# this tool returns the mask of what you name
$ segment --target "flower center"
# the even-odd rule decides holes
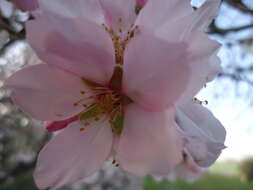
[[[72,105],[77,106],[84,106],[84,111],[79,114],[79,119],[83,124],[79,131],[84,131],[86,127],[90,126],[94,122],[109,122],[113,133],[117,135],[120,135],[123,129],[124,115],[124,106],[128,104],[132,103],[132,100],[128,97],[120,93],[121,84],[122,76],[122,67],[117,65],[114,70],[114,73],[111,79],[109,87],[105,87],[101,85],[82,78],[83,82],[90,87],[89,93],[81,90],[80,93],[85,97]],[[83,101],[87,102],[88,99],[89,104],[82,104]]]
[[[85,127],[91,126],[91,122],[99,122],[101,119],[101,122],[108,121],[112,129],[112,132],[117,135],[120,135],[123,129],[124,115],[124,106],[133,102],[130,98],[122,94],[121,91],[123,71],[124,56],[124,52],[126,47],[129,42],[135,35],[138,30],[138,26],[132,24],[127,32],[125,32],[120,28],[116,31],[108,27],[104,23],[102,25],[106,31],[110,36],[112,40],[115,52],[115,65],[113,74],[109,83],[108,88],[83,78],[82,79],[85,84],[89,86],[90,91],[88,98],[85,91],[80,91],[80,93],[84,95],[84,98],[75,103],[74,102],[74,106],[80,106],[81,102],[88,99],[90,103],[81,105],[85,108],[84,111],[79,114],[79,120],[83,123],[83,127],[79,129],[81,131],[85,130]],[[123,22],[123,19],[119,18],[117,22]]]

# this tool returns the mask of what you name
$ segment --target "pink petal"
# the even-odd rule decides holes
[[[60,17],[63,19],[71,19],[74,21],[75,19],[79,19],[88,21],[94,23],[101,25],[99,24],[105,23],[105,21],[104,14],[99,1],[97,0],[77,0],[73,3],[72,1],[66,0],[38,0],[40,5],[40,8],[42,11],[43,16],[47,15],[49,17],[53,16],[56,20]],[[66,27],[64,29],[68,30]]]
[[[226,134],[224,127],[221,124],[210,112],[200,105],[188,103],[190,104],[182,106],[177,112],[176,116],[178,125],[188,138],[186,145],[187,150],[194,159],[199,166],[203,167],[207,167],[214,163],[217,159],[221,153],[222,149],[225,149],[224,142]]]
[[[166,23],[175,23],[172,21],[178,20],[184,17],[185,16],[193,13],[193,9],[191,8],[190,1],[186,0],[171,0],[167,1],[161,0],[149,0],[148,2],[142,10],[139,15],[136,22],[139,25],[149,29],[150,30],[155,31],[162,27]],[[180,22],[176,23],[180,25]],[[171,30],[173,29],[171,25]],[[173,25],[177,27],[175,24]]]
[[[117,150],[120,166],[125,170],[129,172],[133,173],[137,175],[144,175],[148,174],[157,175],[167,175],[170,169],[174,168],[177,164],[181,162],[182,158],[182,137],[175,128],[174,117],[173,109],[162,112],[149,112],[138,106],[133,104],[126,107],[124,127],[122,135],[121,135]]]
[[[124,32],[124,30],[128,30],[131,26],[131,25],[135,23],[136,16],[135,9],[136,4],[136,0],[116,0],[118,1],[112,0],[99,0],[104,11],[104,13],[108,26],[115,30],[117,32],[120,27]],[[121,20],[119,23],[119,19]]]
[[[189,69],[187,65],[186,48],[185,43],[169,43],[160,39],[155,37],[154,35],[143,29],[134,37],[125,50],[125,57],[123,81],[123,91],[136,102],[149,110],[160,111],[172,105],[181,95],[186,87],[189,76]]]
[[[188,117],[202,130],[211,137],[217,141],[222,143],[225,141],[226,135],[226,131],[224,127],[208,109],[201,105],[194,103],[187,103],[189,104],[182,105],[180,109]]]
[[[188,71],[188,77],[187,84],[183,93],[178,101],[180,103],[187,101],[197,93],[205,84],[219,72],[220,64],[216,56],[214,63],[209,63],[214,60],[215,54],[220,46],[220,44],[208,38],[208,35],[203,32],[214,18],[217,14],[220,0],[208,1],[200,8],[194,12],[190,5],[190,1],[182,0],[184,1],[179,1],[175,0],[169,1],[157,0],[159,1],[149,1],[140,14],[136,22],[139,26],[140,30],[149,29],[158,37],[171,43],[185,43],[187,48],[184,57],[188,57],[187,61]]]
[[[33,66],[27,67],[17,72],[5,81],[5,87],[12,90],[11,96],[15,104],[25,112],[34,118],[40,120],[63,120],[68,118],[79,113],[83,110],[83,106],[74,106],[74,103],[85,97],[79,92],[82,90],[87,90],[87,88],[80,78],[67,72],[47,64],[38,64]]]
[[[78,115],[76,116],[74,116],[65,120],[55,121],[46,121],[45,123],[45,127],[48,131],[52,132],[60,130],[67,127],[69,124],[73,122],[78,120]]]
[[[82,132],[79,130],[82,124],[78,122],[73,122],[69,127],[65,129],[60,133],[53,137],[49,142],[42,150],[39,155],[34,175],[35,181],[39,189],[44,189],[49,188],[56,189],[62,186],[62,185],[69,184],[88,176],[92,174],[101,167],[110,154],[113,140],[110,126],[104,123],[96,126],[92,126],[88,127]]]
[[[147,2],[149,0],[136,0],[137,4],[141,6],[144,6]]]
[[[206,31],[208,27],[218,14],[220,2],[220,0],[208,0],[204,3],[205,4],[196,10],[194,12],[192,8],[190,11],[189,5],[189,1],[182,1],[181,5],[183,5],[183,2],[188,4],[188,6],[184,5],[184,6],[179,7],[173,11],[170,11],[170,14],[174,13],[170,20],[163,20],[163,22],[157,30],[160,36],[164,37],[162,38],[167,38],[167,40],[185,39],[190,38],[191,34],[193,33],[200,32],[204,32]],[[160,17],[164,18],[165,14],[164,13],[160,13]],[[182,12],[178,11],[181,8]],[[180,33],[176,32],[178,31],[182,31]],[[170,9],[171,7],[167,8]],[[177,12],[174,11],[177,10]]]
[[[38,2],[38,0],[11,0],[18,8],[24,11],[31,11],[37,9],[39,7]]]
[[[213,20],[214,19],[218,16],[219,8],[220,8],[221,0],[206,0],[204,4],[199,8],[197,10],[195,13],[194,18],[195,22],[193,26],[202,30],[206,30],[209,25],[210,25]]]
[[[114,62],[113,45],[109,35],[102,26],[84,19],[78,17],[74,18],[61,16],[50,12],[46,15],[47,12],[41,15],[38,19],[28,22],[26,29],[27,29],[27,37],[29,42],[38,55],[40,59],[47,63],[53,64],[73,73],[86,78],[103,84],[109,81],[113,71]],[[41,28],[43,28],[43,32],[41,32]]]
[[[188,84],[177,103],[180,105],[186,103],[193,97],[204,87],[206,83],[214,79],[218,73],[222,70],[220,65],[221,61],[217,55],[217,50],[214,49],[217,47],[212,46],[211,43],[204,43],[203,39],[201,43],[201,39],[199,39],[199,47],[203,46],[203,49],[207,50],[206,51],[206,52],[202,51],[203,53],[202,55],[197,52],[201,52],[201,50],[192,51],[190,55],[192,57],[190,62],[189,60],[189,62],[190,74],[191,72],[188,82]],[[210,46],[208,46],[204,47],[203,43]],[[216,44],[215,42],[212,44]]]
[[[190,155],[191,154],[186,154],[185,157],[185,161],[177,167],[177,168],[175,172],[177,176],[189,183],[192,183],[199,179],[200,177],[206,170],[205,168],[202,168],[198,166]]]
[[[158,36],[161,31],[165,32],[162,37],[166,37],[169,40],[175,40],[180,38],[178,37],[186,36],[189,34],[198,30],[202,31],[207,29],[207,27],[211,22],[217,15],[220,2],[220,0],[207,0],[205,4],[201,7],[194,11],[190,4],[190,1],[184,0],[181,1],[175,0],[166,1],[162,0],[158,0],[154,1],[148,1],[148,2],[141,12],[136,22],[139,25],[154,31],[156,32]],[[168,35],[172,33],[174,35]],[[175,32],[180,31],[182,32]]]

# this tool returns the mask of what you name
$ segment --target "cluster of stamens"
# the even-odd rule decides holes
[[[115,54],[115,60],[116,64],[118,64],[122,65],[123,63],[123,58],[125,49],[130,40],[135,36],[136,32],[138,32],[138,25],[131,24],[129,28],[131,28],[126,32],[128,33],[124,33],[123,29],[121,28],[116,29],[118,30],[114,30],[108,27],[104,24],[102,24],[102,25],[107,33],[109,34],[112,40],[114,46]],[[118,20],[119,23],[122,23],[124,19],[120,18]]]
[[[90,126],[92,122],[96,122],[100,121],[102,117],[109,122],[112,128],[113,133],[120,135],[123,127],[123,118],[124,120],[123,105],[131,103],[131,100],[126,96],[120,94],[121,88],[123,70],[122,69],[125,48],[129,42],[135,35],[138,30],[138,26],[134,25],[129,26],[130,29],[125,33],[122,28],[118,28],[118,31],[112,29],[103,24],[102,25],[107,33],[108,33],[112,40],[115,51],[115,66],[113,74],[108,86],[106,87],[87,80],[82,78],[83,82],[90,87],[89,93],[83,90],[79,91],[84,97],[73,104],[73,106],[83,106],[84,110],[79,116],[79,120],[83,123],[83,127],[80,128],[80,131],[84,131],[86,126]],[[122,24],[123,19],[119,17],[118,22]],[[91,102],[87,103],[83,104],[83,102]]]
[[[80,128],[80,131],[84,131],[86,127],[90,126],[93,121],[97,122],[101,120],[103,116],[106,121],[107,119],[109,123],[112,124],[115,118],[115,117],[118,113],[122,113],[122,104],[121,102],[122,96],[118,94],[114,91],[108,88],[100,87],[92,87],[94,88],[90,88],[91,92],[87,92],[83,90],[80,91],[80,94],[84,95],[84,97],[73,104],[73,106],[81,106],[85,109],[84,110],[80,115],[80,120],[83,124],[83,127]],[[87,102],[87,101],[91,103],[82,104],[84,103],[81,102]]]

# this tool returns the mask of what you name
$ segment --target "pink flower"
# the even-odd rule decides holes
[[[226,132],[222,124],[212,115],[213,114],[201,105],[192,102],[180,106],[177,110],[176,117],[177,124],[183,134],[186,138],[184,153],[184,158],[181,164],[176,167],[169,175],[169,179],[175,179],[177,176],[190,183],[191,183],[198,179],[202,174],[203,172],[207,171],[207,168],[214,163],[221,153],[221,151],[225,148],[224,143],[226,135]]]
[[[212,113],[201,105],[194,103],[187,103],[178,107],[176,115],[176,121],[179,127],[182,131],[186,137],[186,142],[185,147],[188,153],[193,159],[200,167],[206,168],[213,164],[217,159],[221,153],[221,151],[225,148],[224,143],[226,135],[226,131],[222,125],[212,114]]]
[[[38,0],[11,0],[16,6],[22,10],[27,11],[31,11],[37,9],[39,7],[38,2]]]
[[[226,135],[226,132],[222,124],[212,115],[213,114],[201,105],[193,102],[188,102],[187,104],[181,105],[177,108],[176,117],[176,121],[178,129],[183,136],[184,136],[186,140],[184,144],[184,154],[182,162],[178,166],[171,170],[166,178],[173,181],[177,178],[180,178],[184,180],[189,183],[196,181],[204,172],[206,172],[208,167],[214,163],[221,153],[221,151],[225,148],[224,143]],[[162,179],[165,177],[156,176],[158,180]]]
[[[183,135],[179,133],[175,119],[175,107],[189,101],[217,71],[219,63],[216,56],[210,57],[220,45],[216,41],[211,41],[203,31],[208,23],[216,14],[213,7],[218,7],[214,2],[193,12],[188,1],[166,0],[150,0],[140,12],[136,14],[136,0],[78,0],[74,2],[67,0],[39,0],[41,11],[36,19],[27,23],[27,34],[28,40],[37,54],[46,64],[39,64],[25,68],[15,74],[6,81],[5,86],[12,90],[12,99],[21,109],[36,119],[46,121],[53,121],[45,126],[51,131],[62,129],[40,152],[34,176],[37,186],[42,189],[49,187],[55,189],[65,184],[72,183],[97,171],[110,156],[114,156],[117,162],[122,169],[137,175],[144,175],[149,174],[162,176],[166,175],[183,160]]]
[[[178,178],[179,178],[187,182],[188,183],[192,183],[199,179],[203,173],[207,171],[207,169],[205,168],[203,168],[197,165],[191,156],[185,151],[184,155],[184,159],[181,164],[178,165],[175,169],[170,172],[167,178],[169,180],[174,181]]]

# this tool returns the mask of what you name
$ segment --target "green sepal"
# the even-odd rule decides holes
[[[112,127],[113,133],[115,133],[117,135],[121,135],[122,131],[123,131],[124,115],[122,112],[117,112],[114,117],[112,121]]]
[[[95,117],[99,115],[100,113],[101,115],[101,109],[99,105],[97,104],[90,106],[90,108],[89,108],[85,111],[81,113],[79,119],[81,120],[79,121],[84,121]]]

